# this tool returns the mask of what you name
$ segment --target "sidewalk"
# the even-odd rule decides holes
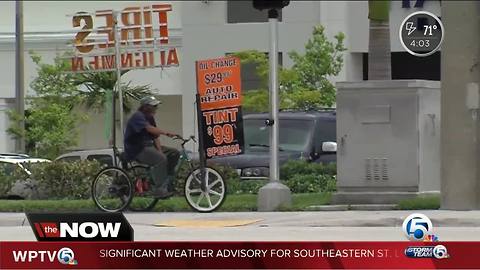
[[[403,221],[410,213],[422,213],[431,219],[434,227],[480,227],[480,211],[459,211],[437,210],[417,210],[413,211],[350,211],[308,212],[219,212],[206,214],[189,212],[179,213],[162,212],[146,213],[125,213],[126,217],[132,225],[152,225],[173,220],[242,220],[254,219],[260,221],[244,226],[267,227],[398,227],[402,226]],[[0,213],[0,226],[29,226],[24,213]]]

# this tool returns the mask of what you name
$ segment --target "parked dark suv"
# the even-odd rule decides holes
[[[280,165],[289,160],[293,160],[304,159],[311,162],[318,162],[325,163],[336,162],[336,113],[334,109],[322,110],[324,111],[294,112],[279,112],[279,145],[280,149],[279,154],[279,159]],[[208,162],[219,164],[226,165],[236,169],[243,179],[252,179],[267,178],[269,174],[269,127],[265,126],[265,121],[268,117],[268,113],[262,113],[258,114],[248,114],[243,117],[243,122],[245,141],[245,153],[241,155],[215,158]]]

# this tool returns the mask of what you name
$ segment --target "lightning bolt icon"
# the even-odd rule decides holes
[[[417,27],[413,26],[413,22],[407,22],[405,28],[407,31],[408,29],[408,34],[406,35],[409,35],[414,31],[417,29],[415,28]]]

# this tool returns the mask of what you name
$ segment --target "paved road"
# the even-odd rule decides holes
[[[197,213],[127,213],[126,217],[135,229],[135,241],[343,241],[347,240],[356,241],[404,241],[401,225],[404,218],[414,212],[408,211],[342,211],[338,212],[258,212],[201,214]],[[434,226],[434,234],[444,241],[480,241],[480,211],[416,211],[427,215],[431,219]],[[0,241],[15,240],[36,240],[23,213],[0,213]],[[249,225],[234,227],[217,227],[213,228],[199,227],[157,227],[152,224],[177,220],[193,220],[198,224],[202,224],[202,221],[223,220],[260,220]]]

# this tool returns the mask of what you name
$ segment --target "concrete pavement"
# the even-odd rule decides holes
[[[412,213],[423,213],[431,219],[434,227],[473,227],[480,226],[480,211],[459,211],[437,210],[416,210],[412,211],[346,211],[310,212],[306,211],[298,212],[222,212],[206,213],[184,212],[167,212],[125,213],[126,218],[133,224],[142,225],[149,225],[174,219],[196,219],[200,220],[207,219],[261,219],[261,221],[248,226],[273,227],[279,226],[296,227],[394,227],[401,226],[405,218]],[[0,227],[7,226],[21,226],[22,224],[29,225],[24,213],[0,213]]]
[[[197,213],[126,213],[125,215],[134,228],[136,241],[347,241],[405,241],[401,226],[404,218],[413,213],[423,213],[431,219],[434,227],[433,232],[440,240],[449,241],[480,241],[480,211],[452,211],[431,210],[427,211],[350,211],[328,212],[221,212],[205,214]],[[0,241],[13,240],[35,240],[33,233],[23,213],[0,213]],[[175,227],[157,227],[152,224],[174,220],[195,220],[199,223],[203,220],[237,220],[240,219],[260,219],[258,222],[244,226],[207,228],[197,227],[183,228]]]

